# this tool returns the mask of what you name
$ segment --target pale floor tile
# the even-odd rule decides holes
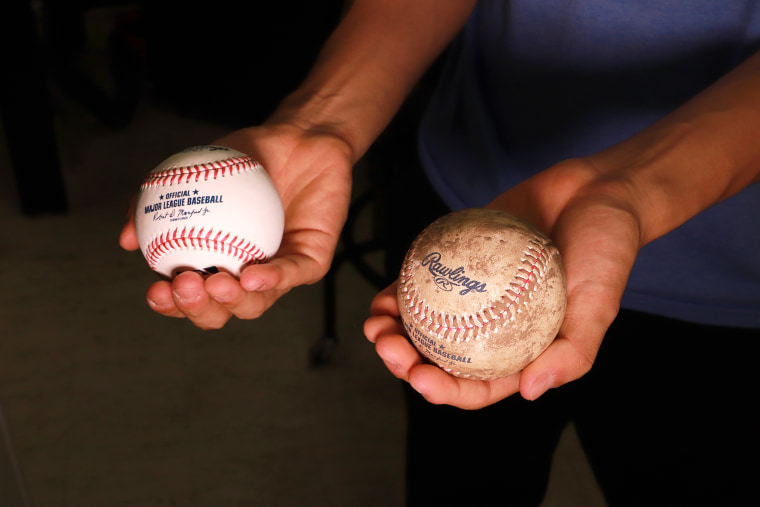
[[[547,492],[541,507],[605,507],[606,503],[597,485],[582,449],[577,439],[574,428],[571,424],[562,435],[556,452]]]
[[[102,226],[103,215],[74,214],[69,218],[42,219],[20,224],[30,236],[54,238],[56,253],[34,254],[46,241],[37,239],[3,248],[6,265],[17,266],[2,273],[5,284],[21,290],[3,291],[0,319],[15,331],[2,344],[0,390],[35,505],[372,505],[400,495],[402,418],[399,388],[374,359],[371,346],[361,337],[361,327],[372,288],[353,279],[340,301],[342,311],[357,316],[342,320],[341,332],[345,337],[335,363],[319,370],[307,369],[307,350],[321,332],[321,287],[315,286],[292,292],[261,320],[251,323],[234,322],[223,331],[203,333],[184,322],[152,315],[141,296],[152,277],[137,254],[125,254],[105,241],[120,225],[115,219]],[[103,245],[88,240],[95,233]]]

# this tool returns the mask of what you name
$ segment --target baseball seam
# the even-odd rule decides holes
[[[231,158],[200,164],[171,167],[148,175],[143,182],[141,188],[146,188],[158,186],[169,186],[174,184],[204,181],[241,173],[254,168],[260,167],[257,161],[249,157],[231,157]]]
[[[428,330],[432,331],[440,338],[449,341],[467,341],[472,337],[477,340],[497,331],[499,322],[502,326],[514,320],[516,315],[522,311],[522,306],[527,306],[532,296],[529,291],[534,290],[543,282],[545,271],[552,257],[556,254],[556,250],[548,248],[548,244],[530,239],[513,279],[508,283],[503,295],[489,307],[471,315],[457,315],[431,310],[424,298],[419,297],[419,292],[415,286],[410,265],[402,275],[402,281],[406,309],[411,317],[419,324],[425,323]],[[522,297],[527,294],[527,300]]]
[[[239,260],[242,264],[253,261],[260,262],[267,262],[267,255],[253,243],[235,235],[219,230],[190,227],[192,228],[182,227],[163,232],[146,246],[145,256],[151,268],[156,269],[162,257],[166,254],[179,249],[192,250],[202,250],[220,253]]]

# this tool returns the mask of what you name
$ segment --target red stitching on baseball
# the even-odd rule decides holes
[[[193,227],[185,228],[176,228],[162,233],[147,245],[145,256],[151,268],[156,269],[160,261],[161,257],[174,250],[181,249],[191,250],[196,249],[222,253],[238,260],[242,263],[254,262],[267,262],[267,256],[254,244],[240,237],[212,229],[201,228],[197,230]]]
[[[143,182],[141,186],[142,189],[158,186],[173,185],[179,183],[186,183],[204,181],[241,173],[248,170],[261,167],[257,161],[249,157],[232,157],[224,160],[195,165],[171,167],[148,175]]]
[[[546,245],[532,239],[525,252],[522,261],[522,266],[518,267],[515,278],[505,290],[505,295],[501,297],[499,303],[483,310],[479,314],[459,319],[455,316],[439,314],[436,320],[436,311],[430,311],[424,299],[418,297],[419,293],[415,287],[409,288],[408,283],[413,280],[411,265],[401,272],[400,282],[404,287],[405,295],[404,299],[407,310],[418,323],[427,322],[427,328],[447,340],[451,334],[457,341],[461,339],[468,340],[473,329],[483,331],[483,335],[488,336],[489,330],[496,329],[497,321],[510,321],[514,319],[514,315],[521,311],[517,306],[520,299],[532,286],[540,283],[549,260],[554,253],[548,254]],[[486,316],[486,312],[490,312],[491,320]]]

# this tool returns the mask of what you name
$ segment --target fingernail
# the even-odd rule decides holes
[[[400,369],[400,365],[396,363],[391,361],[383,360],[384,364],[385,364],[386,368],[395,373],[396,371]]]
[[[191,303],[195,301],[199,298],[200,292],[193,290],[181,289],[177,289],[173,291],[174,298],[182,303]]]
[[[246,279],[243,281],[241,281],[241,284],[246,291],[251,292],[262,291],[266,289],[266,284],[260,279],[255,278],[253,279]]]
[[[218,293],[211,295],[212,299],[217,302],[221,304],[224,304],[230,301],[231,297],[230,296],[230,292],[228,291],[223,291],[225,292]]]
[[[527,394],[526,399],[533,401],[537,399],[547,392],[550,389],[556,387],[555,382],[555,375],[549,372],[544,373],[536,379]]]

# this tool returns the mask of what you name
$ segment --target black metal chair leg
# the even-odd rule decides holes
[[[364,260],[364,256],[368,253],[382,249],[382,242],[376,238],[361,242],[355,242],[353,232],[358,214],[373,201],[373,193],[369,191],[357,198],[350,207],[348,217],[342,233],[342,251],[336,254],[330,270],[323,280],[324,333],[315,343],[309,351],[309,358],[311,366],[321,366],[331,362],[339,341],[337,330],[337,273],[341,266],[348,262],[368,281],[380,289],[386,285],[386,279],[382,274],[378,273]]]
[[[36,23],[30,2],[13,0],[8,6],[9,10],[0,17],[0,45],[4,60],[4,74],[0,84],[0,107],[10,160],[16,181],[22,211],[29,216],[44,213],[61,213],[67,210],[66,195],[53,122],[53,111],[42,53],[36,30]]]
[[[327,364],[331,362],[338,344],[337,327],[336,325],[337,317],[336,271],[345,259],[342,255],[337,254],[329,271],[323,280],[323,320],[324,327],[323,334],[315,343],[309,352],[309,361],[311,366],[315,367]]]

